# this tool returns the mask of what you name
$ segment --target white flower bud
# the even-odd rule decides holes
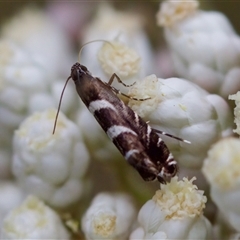
[[[1,239],[71,239],[69,234],[63,225],[59,217],[55,212],[34,196],[28,196],[26,200],[18,207],[11,211],[6,217],[3,224],[2,228]]]
[[[52,80],[41,65],[39,65],[27,51],[15,44],[9,40],[0,40],[0,70],[1,74],[0,79],[0,136],[2,136],[0,139],[0,164],[1,168],[0,173],[0,177],[9,176],[10,170],[11,146],[13,131],[23,120],[30,112],[51,107],[57,106],[57,102],[52,96],[50,91]]]
[[[84,49],[81,59],[81,63],[84,65],[98,77],[104,81],[107,82],[113,73],[115,73],[121,77],[124,82],[127,80],[126,85],[134,82],[133,78],[140,77],[140,78],[152,72],[153,65],[151,59],[153,58],[149,41],[146,34],[143,29],[143,22],[141,18],[134,13],[123,12],[115,10],[107,4],[101,4],[96,15],[92,22],[86,27],[83,42],[86,43],[93,40],[108,40],[114,47],[107,43],[100,49],[103,43],[92,43]],[[96,58],[96,53],[98,53],[99,64]]]
[[[233,132],[238,133],[236,134],[240,135],[240,92],[239,90],[236,94],[232,95],[229,96],[230,101],[231,100],[235,100],[236,107],[234,109],[234,114],[235,116],[234,121],[236,125],[236,129],[233,130]]]
[[[214,201],[223,215],[225,220],[232,226],[235,230],[240,231],[240,209],[239,205],[240,191],[240,140],[233,138],[227,138],[221,140],[212,146],[208,153],[208,155],[204,162],[202,170],[205,176],[210,184],[210,192],[212,200]]]
[[[166,1],[162,2],[161,7],[158,13],[157,14],[157,24],[160,26],[169,27],[187,17],[196,11],[199,5],[198,1],[194,0],[187,0],[189,1],[183,0],[177,1],[171,0]]]
[[[173,58],[173,62],[178,75],[196,83],[208,91],[213,93],[217,93],[225,98],[230,94],[236,92],[240,87],[240,69],[239,65],[240,59],[240,39],[235,32],[228,20],[223,14],[216,12],[207,12],[196,9],[199,4],[195,1],[170,1],[162,2],[161,8],[158,14],[158,21],[164,28],[165,37]]]
[[[125,78],[134,75],[139,71],[140,65],[140,57],[137,53],[137,52],[123,44],[119,42],[115,41],[110,41],[112,42],[106,43],[103,45],[98,53],[98,59],[100,62],[102,67],[106,73],[110,76],[114,73],[115,73],[121,78]]]
[[[31,54],[11,41],[9,40],[0,40],[0,70],[1,74],[0,79],[0,136],[5,136],[0,138],[0,146],[1,144],[0,153],[0,176],[8,176],[10,171],[10,159],[9,157],[12,151],[11,147],[13,132],[26,117],[31,113],[37,111],[41,111],[53,107],[57,107],[63,86],[63,82],[55,78],[50,77],[47,70],[44,68],[34,60]],[[70,93],[71,86],[70,86],[65,92],[64,100],[62,106],[62,110],[69,113],[76,105],[78,102],[73,99],[78,96]]]
[[[138,220],[140,227],[131,236],[132,240],[134,236],[140,239],[209,239],[211,235],[211,226],[208,220],[203,215],[203,209],[205,208],[205,204],[207,200],[202,191],[198,190],[196,185],[192,183],[196,178],[192,178],[189,182],[185,177],[182,181],[178,181],[177,177],[173,177],[171,182],[164,185],[161,184],[161,189],[157,190],[153,198],[143,205],[138,214]]]
[[[84,144],[79,130],[77,126],[60,113],[58,120],[55,135],[52,134],[56,113],[55,109],[42,112],[36,113],[26,119],[15,132],[13,145],[14,151],[12,170],[17,179],[20,183],[28,192],[33,194],[44,200],[55,207],[66,207],[77,201],[82,196],[83,186],[82,178],[88,165],[89,155],[87,150]]]
[[[95,197],[87,211],[82,219],[82,229],[85,235],[86,239],[125,239],[128,235],[130,229],[135,216],[135,209],[130,198],[123,194],[116,194],[100,193]]]
[[[22,190],[18,187],[16,183],[11,181],[1,181],[0,184],[0,226],[2,225],[3,218],[5,217],[8,212],[19,205],[23,200],[25,196]]]
[[[150,125],[154,128],[163,131],[191,142],[191,144],[187,144],[165,136],[161,135],[169,148],[175,157],[183,166],[193,168],[200,168],[210,146],[220,138],[232,134],[232,121],[230,109],[224,99],[219,96],[209,94],[198,86],[190,82],[183,79],[174,78],[164,79],[158,79],[155,75],[151,75],[140,81],[130,88],[128,95],[139,99],[151,97],[149,100],[141,101],[129,100],[129,106],[147,121],[150,121]]]
[[[2,31],[2,35],[4,38],[11,39],[16,42],[24,48],[31,52],[37,62],[44,66],[44,68],[54,75],[58,75],[60,73],[66,74],[69,70],[68,68],[71,54],[71,45],[67,35],[63,31],[60,26],[53,21],[45,12],[34,8],[27,8],[22,11],[16,16],[4,25]]]
[[[1,54],[0,59],[0,71],[1,69],[0,86],[1,91],[0,94],[0,127],[11,130],[16,128],[29,112],[29,107],[32,97],[36,94],[49,94],[49,89],[51,82],[49,76],[45,73],[45,69],[34,61],[31,55],[30,55],[25,51],[20,48],[12,42],[3,39],[0,43],[0,50]],[[18,100],[16,101],[13,100],[13,97]],[[52,102],[50,106],[55,106]],[[36,111],[38,106],[37,105],[35,111]]]

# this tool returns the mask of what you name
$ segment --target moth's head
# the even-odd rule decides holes
[[[89,72],[87,68],[83,65],[80,64],[80,63],[76,63],[72,66],[71,71],[71,78],[75,81],[79,80],[82,76],[89,74]]]

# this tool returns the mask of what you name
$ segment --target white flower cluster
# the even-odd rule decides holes
[[[207,199],[193,182],[200,175],[204,182],[202,189],[210,190],[210,196],[217,207],[217,211],[212,210],[211,220],[218,216],[216,239],[220,239],[226,225],[229,231],[225,238],[238,239],[240,230],[239,191],[240,176],[239,139],[231,137],[233,121],[228,103],[224,99],[231,93],[229,98],[236,101],[235,120],[237,127],[234,131],[239,134],[240,118],[239,104],[240,74],[240,40],[228,20],[221,13],[200,11],[198,2],[194,0],[169,0],[162,3],[161,8],[157,15],[158,24],[164,27],[165,37],[173,57],[173,61],[177,74],[187,79],[174,78],[162,79],[152,74],[157,72],[149,38],[144,30],[143,17],[130,12],[115,10],[107,4],[99,4],[94,19],[83,24],[86,29],[79,29],[82,39],[70,39],[84,43],[91,41],[91,46],[85,46],[80,62],[94,75],[106,83],[115,72],[125,84],[132,85],[128,88],[114,79],[112,86],[131,97],[148,100],[138,101],[125,98],[124,102],[155,129],[192,142],[189,144],[163,135],[162,138],[180,165],[181,181],[177,176],[165,185],[161,185],[150,201],[149,199],[156,185],[144,183],[133,168],[128,167],[117,149],[107,137],[87,108],[74,99],[77,95],[76,90],[67,91],[63,99],[62,109],[69,119],[60,112],[54,134],[52,134],[56,115],[56,110],[63,84],[59,80],[68,76],[70,67],[75,61],[72,54],[69,37],[47,12],[34,9],[25,10],[6,23],[1,30],[0,49],[0,198],[0,239],[72,239],[65,226],[80,234],[78,227],[80,222],[82,230],[81,239],[180,239],[210,239],[212,232],[211,224],[203,214]],[[133,195],[139,205],[145,202],[138,214],[132,200]],[[127,193],[107,193],[116,187]],[[93,164],[86,177],[90,156]],[[65,214],[72,217],[63,224]],[[110,162],[96,162],[96,160],[113,160]],[[194,176],[191,180],[186,180],[189,175]],[[74,16],[71,16],[69,22],[74,21]],[[183,172],[184,167],[190,172]],[[90,196],[95,196],[91,203]],[[126,165],[126,172],[122,163]]]
[[[138,72],[140,67],[139,62],[140,62],[140,58],[136,51],[133,51],[135,50],[129,48],[120,42],[112,41],[113,42],[106,43],[104,44],[98,53],[98,60],[100,61],[101,65],[104,70],[110,77],[112,73],[117,73],[117,74],[121,79],[130,76],[134,75]]]
[[[94,40],[108,40],[111,44],[105,44],[100,48],[101,45],[95,43],[85,49],[81,58],[81,62],[88,67],[90,71],[94,70],[94,74],[106,82],[107,82],[113,73],[115,73],[120,76],[123,81],[127,84],[133,83],[136,78],[141,78],[152,72],[152,68],[153,64],[151,64],[152,54],[149,41],[143,29],[143,22],[139,15],[130,12],[128,13],[114,10],[110,5],[104,3],[99,6],[97,14],[93,21],[86,27],[83,42],[85,43]],[[113,85],[116,86],[121,89],[122,85]],[[95,57],[98,52],[98,62]]]
[[[13,131],[28,114],[35,109],[38,110],[48,106],[54,106],[54,98],[50,96],[50,87],[52,82],[45,69],[34,60],[31,54],[10,40],[4,40],[0,39],[0,73],[0,137],[0,167],[1,165],[0,178],[10,176],[11,142]]]
[[[18,207],[12,210],[7,216],[4,221],[1,231],[1,239],[66,239],[70,239],[70,235],[65,228],[62,223],[59,217],[56,213],[37,198],[33,196],[28,196],[26,200]]]
[[[203,215],[203,209],[205,208],[205,204],[207,200],[202,191],[198,190],[196,185],[193,185],[194,178],[189,181],[185,178],[180,182],[176,176],[171,181],[165,185],[161,185],[161,189],[157,190],[153,198],[145,203],[139,212],[138,216],[138,220],[140,227],[135,230],[131,235],[130,239],[205,239],[209,239],[211,236],[211,224]]]
[[[48,71],[54,75],[62,74],[67,74],[69,70],[67,66],[71,60],[71,50],[70,41],[67,35],[63,31],[59,25],[54,22],[48,14],[44,11],[39,10],[36,8],[27,8],[20,12],[16,17],[12,19],[3,26],[2,31],[2,37],[9,40],[9,39],[13,41],[19,45],[23,48],[28,50],[37,62],[43,66]]]
[[[196,11],[199,5],[198,1],[192,0],[187,0],[189,1],[183,0],[176,1],[172,0],[167,0],[169,1],[163,1],[161,5],[161,7],[158,13],[157,14],[157,25],[167,27],[171,27],[175,24],[192,14]]]
[[[89,208],[85,214],[82,219],[82,229],[85,234],[86,239],[113,239],[117,240],[124,239],[129,235],[130,228],[135,216],[135,209],[133,204],[130,198],[126,195],[122,194],[99,193],[93,200]]]
[[[89,157],[88,152],[82,139],[81,134],[77,126],[60,113],[55,134],[52,134],[53,125],[56,114],[56,110],[50,110],[43,112],[34,114],[25,120],[15,132],[13,144],[14,152],[12,169],[15,176],[22,186],[30,193],[35,195],[44,200],[53,206],[58,207],[65,207],[70,205],[78,200],[82,194],[83,188],[82,178],[88,165]]]
[[[213,93],[217,93],[225,98],[230,94],[234,93],[240,89],[240,39],[226,17],[222,14],[218,12],[208,11],[203,11],[196,9],[199,3],[195,0],[187,1],[182,0],[178,1],[168,0],[163,2],[157,15],[159,25],[164,27],[165,38],[170,49],[176,72],[182,77],[196,83],[208,91]]]
[[[141,81],[139,81],[129,90],[129,95],[138,98],[150,98],[149,100],[141,101],[130,100],[128,105],[142,117],[154,128],[187,140],[192,144],[187,144],[168,137],[163,137],[168,146],[181,165],[191,168],[200,168],[210,146],[219,139],[232,134],[232,120],[230,110],[225,100],[219,96],[208,93],[194,84],[183,79],[176,78],[162,79],[158,78],[154,75],[150,75]]]
[[[2,222],[5,217],[8,213],[8,212],[19,205],[23,200],[25,196],[24,192],[21,190],[16,182],[6,180],[0,182],[0,226],[2,225]],[[0,231],[0,236],[1,234],[1,230]]]
[[[202,171],[209,182],[210,186],[210,191],[211,197],[218,207],[221,213],[223,214],[225,222],[231,225],[236,231],[240,232],[240,202],[239,204],[240,191],[240,140],[235,138],[226,138],[214,144],[209,152],[207,157],[204,163]]]
[[[26,114],[36,109],[39,110],[44,106],[53,105],[51,97],[47,95],[49,91],[51,80],[42,66],[37,63],[27,51],[25,51],[13,42],[9,40],[0,40],[0,50],[1,54],[0,59],[0,68],[1,72],[0,83],[1,92],[0,99],[0,119],[1,129],[6,137],[10,135],[6,132],[17,127],[21,121],[25,118]],[[42,101],[37,104],[35,100],[40,94],[42,97]],[[1,142],[5,140],[5,138],[1,138]]]
[[[55,66],[56,60],[60,61],[64,57],[54,54],[60,52],[68,56],[70,56],[68,47],[62,47],[66,44],[65,38],[60,38],[61,32],[58,28],[54,29],[54,24],[48,19],[43,11],[35,10],[25,10],[5,25],[2,30],[2,37],[0,40],[0,72],[0,137],[0,167],[1,165],[0,177],[9,177],[11,152],[11,144],[13,132],[23,120],[30,114],[36,111],[41,111],[50,108],[56,107],[59,101],[60,92],[62,91],[63,83],[60,74],[63,69],[61,66]],[[65,100],[62,107],[63,112],[69,112],[76,106],[73,95],[66,91]],[[39,36],[45,36],[45,41]],[[51,39],[49,42],[46,39]],[[55,43],[54,38],[57,39]]]
[[[77,126],[68,120],[61,113],[55,136],[52,133],[56,111],[43,111],[57,106],[63,85],[61,80],[66,78],[66,73],[64,69],[69,68],[66,62],[71,57],[70,46],[68,38],[63,32],[47,15],[46,11],[34,9],[28,9],[23,11],[3,26],[1,30],[0,49],[0,143],[0,230],[1,239],[39,239],[43,238],[50,239],[60,238],[67,239],[71,238],[58,216],[50,210],[34,196],[28,199],[20,206],[23,199],[30,192],[54,207],[69,209],[72,204],[81,198],[83,191],[83,176],[88,165],[89,155],[82,138],[81,133]],[[65,100],[62,107],[64,111],[70,113],[76,105],[73,101],[73,94],[66,91]],[[20,128],[15,132],[13,144],[12,142],[13,134],[16,128]],[[11,178],[15,177],[16,184]],[[31,116],[22,123],[25,118]],[[4,182],[1,178],[7,178]],[[18,206],[13,212],[10,211]],[[39,110],[37,114],[32,113]],[[14,177],[11,172],[12,167]]]

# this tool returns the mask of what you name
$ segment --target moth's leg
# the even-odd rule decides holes
[[[128,99],[139,101],[143,101],[151,99],[150,97],[148,98],[143,98],[141,99],[132,97],[128,95],[121,92],[119,92],[121,91],[117,89],[111,86],[110,86],[112,89],[116,94],[120,94],[125,97],[130,98]]]
[[[124,83],[116,73],[113,73],[109,80],[107,84],[110,86],[111,86],[112,82],[113,84],[114,79],[118,79],[116,80],[124,86],[127,87],[133,86],[136,82],[135,82],[132,84],[128,85]]]
[[[117,89],[110,85],[113,83],[114,79],[117,79],[117,81],[126,87],[134,86],[133,85],[137,82],[132,83],[134,84],[128,85],[121,81],[121,80],[118,76],[118,75],[114,73],[106,84],[111,87],[113,91],[117,94],[119,94],[128,98],[132,100],[141,101],[143,101],[151,99],[150,97],[148,98],[138,99],[140,98],[135,98],[121,92]]]

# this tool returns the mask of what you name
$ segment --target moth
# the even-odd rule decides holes
[[[187,142],[187,141],[152,128],[135,112],[129,107],[117,96],[120,92],[111,85],[115,78],[124,85],[129,86],[124,84],[116,74],[113,74],[109,81],[110,82],[104,82],[90,73],[87,68],[79,63],[75,63],[71,69],[71,73],[65,84],[64,89],[65,89],[67,82],[71,79],[74,81],[78,95],[111,140],[130,165],[134,167],[145,181],[152,181],[156,179],[161,183],[169,182],[172,177],[176,175],[178,168],[177,163],[173,156],[164,142],[160,137],[159,134],[164,134],[182,141]],[[57,116],[56,117],[53,133],[55,131]],[[142,101],[148,99],[133,99]],[[59,108],[62,101],[60,99]],[[124,96],[132,98],[124,94]]]

